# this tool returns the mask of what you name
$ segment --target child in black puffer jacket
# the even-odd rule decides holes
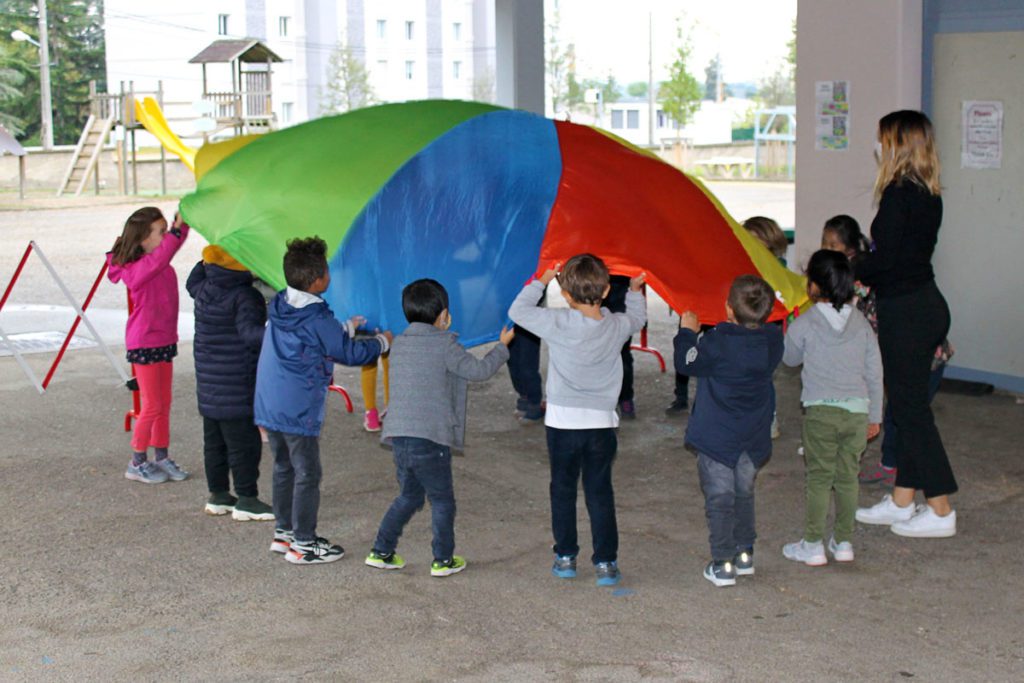
[[[209,245],[203,251],[203,261],[196,264],[186,283],[186,289],[195,301],[195,335],[193,345],[199,413],[203,416],[205,470],[210,496],[204,510],[211,515],[232,514],[233,519],[241,521],[274,521],[273,508],[258,499],[257,484],[262,445],[260,433],[254,422],[253,411],[257,363],[267,321],[266,302],[254,286],[254,275],[219,246]],[[229,470],[237,497],[230,494]]]

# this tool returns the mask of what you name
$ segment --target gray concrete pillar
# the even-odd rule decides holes
[[[544,23],[544,0],[495,0],[496,78],[497,104],[520,109],[543,115],[545,112]]]

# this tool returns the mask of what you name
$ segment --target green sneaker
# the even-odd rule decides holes
[[[372,567],[388,570],[395,570],[402,569],[405,565],[405,561],[401,556],[394,552],[387,554],[379,553],[372,549],[365,560],[365,564]]]
[[[466,562],[464,558],[459,556],[453,556],[450,560],[446,561],[435,560],[431,566],[431,575],[435,577],[445,577],[460,572],[466,568]]]
[[[228,514],[234,510],[237,499],[228,492],[211,493],[204,509],[207,514],[216,516]]]
[[[239,498],[232,512],[232,518],[237,521],[275,521],[275,516],[272,507],[255,497],[246,497],[244,496]]]

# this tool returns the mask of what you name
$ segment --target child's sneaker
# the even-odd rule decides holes
[[[746,549],[738,552],[734,558],[733,562],[737,576],[753,575],[755,572],[753,556],[753,549]]]
[[[130,463],[124,475],[126,479],[137,481],[148,484],[157,484],[166,482],[169,478],[167,472],[148,461],[146,461],[137,466]]]
[[[388,570],[395,570],[402,569],[405,565],[405,561],[401,556],[394,552],[387,554],[380,553],[375,550],[371,550],[365,560],[365,564],[372,567]]]
[[[342,559],[344,551],[340,545],[332,544],[325,538],[317,537],[313,541],[305,542],[293,541],[285,555],[285,559],[292,564],[307,565],[333,562]]]
[[[856,521],[867,524],[890,525],[894,523],[907,521],[914,515],[915,509],[913,503],[902,508],[893,502],[891,495],[886,494],[879,503],[867,508],[858,508],[855,514]]]
[[[618,568],[616,560],[608,562],[600,562],[595,564],[596,582],[597,586],[612,586],[618,584],[621,578],[621,574]]]
[[[719,561],[711,560],[705,567],[703,571],[703,576],[717,587],[723,587],[734,586],[736,583],[736,568],[732,561]]]
[[[800,541],[784,545],[782,552],[785,558],[795,561],[802,562],[809,566],[822,566],[827,564],[827,560],[823,543],[821,541],[813,542],[808,542],[802,539]]]
[[[459,556],[453,556],[450,560],[444,561],[438,560],[434,560],[431,566],[431,575],[435,577],[445,577],[463,571],[466,567],[466,563],[465,559]]]
[[[523,414],[518,417],[519,421],[524,424],[533,424],[542,423],[545,416],[546,411],[543,404],[528,404]]]
[[[270,551],[275,553],[284,554],[288,552],[295,539],[292,530],[275,529],[272,542],[270,546]]]
[[[180,468],[171,458],[164,458],[155,461],[154,465],[165,473],[170,480],[175,481],[183,481],[188,478],[189,473]]]
[[[368,432],[374,433],[381,431],[382,427],[378,411],[374,408],[365,412],[364,419],[364,429]]]
[[[232,518],[237,521],[272,521],[276,519],[272,507],[255,497],[251,497],[241,496],[234,508],[232,514]]]
[[[576,556],[571,556],[555,555],[554,563],[552,569],[552,573],[555,577],[568,579],[576,577]]]
[[[896,468],[891,468],[883,466],[879,461],[875,465],[864,470],[859,473],[858,479],[861,484],[882,484],[885,486],[890,487],[894,485],[896,476]]]
[[[689,410],[688,400],[683,400],[676,398],[666,408],[664,412],[668,417],[675,417],[684,414]]]
[[[854,561],[854,550],[852,544],[848,541],[837,543],[834,537],[831,537],[828,544],[828,549],[836,562],[850,562]]]
[[[525,395],[518,395],[516,402],[516,407],[514,413],[515,417],[521,417],[526,413],[530,406],[529,401]]]
[[[216,493],[211,493],[205,506],[204,510],[206,514],[217,516],[227,514],[233,511],[235,505],[238,500],[228,492],[218,492]]]
[[[929,505],[923,504],[918,506],[914,515],[910,520],[893,523],[891,529],[895,534],[908,537],[927,538],[941,538],[954,536],[956,532],[956,514],[955,509],[944,516],[939,516]]]

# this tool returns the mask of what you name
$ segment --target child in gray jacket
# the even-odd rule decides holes
[[[448,295],[441,283],[431,279],[420,279],[406,286],[403,291],[403,311],[410,326],[392,342],[390,360],[390,399],[387,418],[383,424],[382,440],[392,445],[400,491],[383,518],[373,547],[365,561],[367,565],[382,569],[401,569],[406,562],[395,551],[399,537],[414,513],[423,508],[425,496],[431,505],[433,535],[431,576],[442,577],[460,572],[467,566],[464,558],[453,554],[455,505],[451,464],[451,449],[462,450],[464,439],[468,381],[483,381],[494,375],[509,358],[508,345],[515,334],[507,328],[501,331],[498,344],[480,360],[463,348],[449,329],[451,325]]]
[[[815,566],[825,565],[827,561],[823,540],[831,490],[835,489],[835,528],[827,548],[837,562],[849,562],[855,560],[851,539],[858,498],[859,457],[865,450],[867,440],[878,435],[882,414],[883,386],[880,352],[874,333],[864,316],[850,304],[854,293],[854,275],[848,259],[841,253],[821,249],[813,255],[808,265],[808,292],[815,305],[791,324],[785,337],[784,364],[791,366],[803,364],[801,400],[806,410],[803,428],[803,439],[806,464],[806,517],[803,539],[783,546],[785,558]]]
[[[625,313],[612,313],[600,305],[609,292],[609,272],[602,260],[588,253],[571,257],[560,274],[553,268],[523,288],[508,312],[514,323],[547,341],[549,348],[545,424],[551,471],[550,491],[555,558],[552,573],[559,578],[575,578],[577,553],[576,498],[581,473],[593,540],[593,556],[598,586],[615,585],[621,580],[617,562],[618,538],[611,470],[617,447],[616,429],[620,418],[615,411],[623,379],[621,351],[623,343],[642,328],[646,318],[645,299],[640,291],[645,275],[631,278]],[[536,304],[545,288],[557,276],[570,310],[540,308]]]

